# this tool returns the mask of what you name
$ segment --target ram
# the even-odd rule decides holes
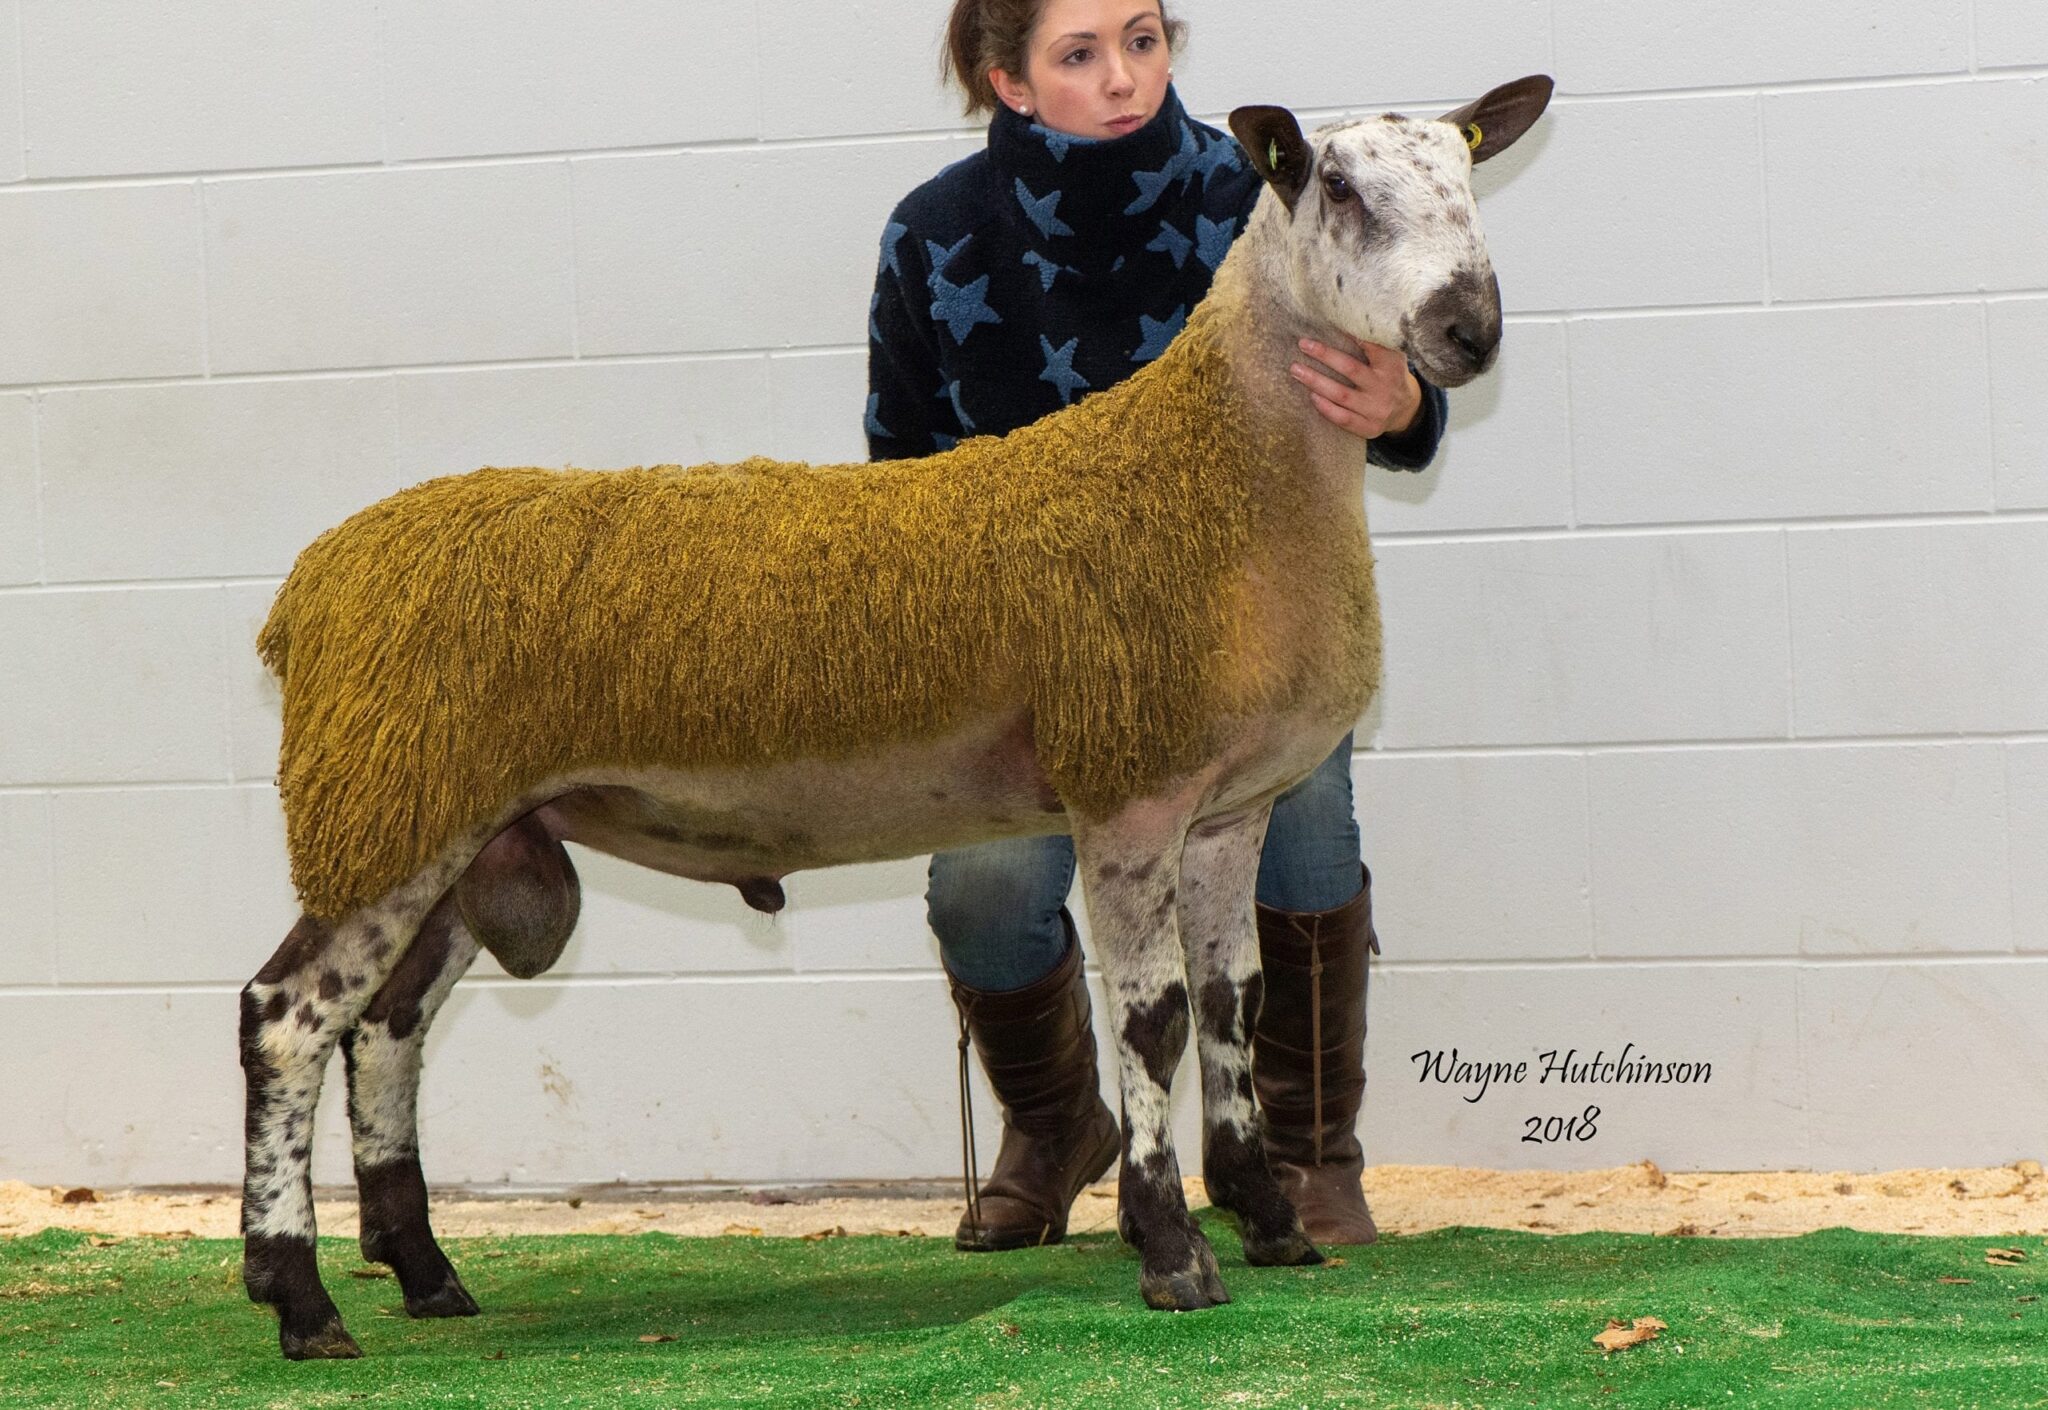
[[[241,1050],[248,1088],[244,1278],[251,1297],[278,1310],[283,1353],[295,1358],[360,1355],[316,1273],[308,1151],[322,1072],[337,1041],[346,1054],[364,1256],[392,1265],[413,1316],[467,1315],[478,1310],[431,1234],[415,1126],[421,1044],[437,1009],[483,944],[521,975],[553,962],[577,914],[566,840],[685,877],[735,885],[753,906],[774,910],[790,871],[910,855],[1000,837],[1071,831],[1111,1004],[1125,1116],[1119,1228],[1141,1255],[1140,1291],[1152,1307],[1194,1309],[1228,1300],[1213,1253],[1186,1211],[1169,1123],[1169,1082],[1193,1024],[1200,1035],[1205,1177],[1212,1200],[1239,1219],[1251,1264],[1319,1261],[1263,1158],[1247,1052],[1261,997],[1252,892],[1270,802],[1329,755],[1376,689],[1381,645],[1357,440],[1317,417],[1286,374],[1300,337],[1367,339],[1400,349],[1437,385],[1460,386],[1492,364],[1502,332],[1499,297],[1470,189],[1470,168],[1519,138],[1549,101],[1548,78],[1513,82],[1438,120],[1387,115],[1304,134],[1284,108],[1239,108],[1230,124],[1268,186],[1204,299],[1164,355],[1120,384],[1026,428],[917,460],[826,467],[766,461],[606,472],[491,469],[430,481],[366,508],[308,546],[281,588],[258,646],[283,686],[281,792],[302,919],[242,993]]]

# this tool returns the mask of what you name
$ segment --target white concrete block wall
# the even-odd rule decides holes
[[[575,287],[568,163],[551,160],[324,175],[224,179],[206,185],[205,233],[211,369],[219,374],[563,358],[575,351]]]
[[[2031,649],[2048,606],[2048,579],[2040,570],[2048,549],[2048,521],[1992,519],[1988,522],[1803,530],[1788,533],[1797,732],[1803,735],[1848,736],[1888,733],[2018,733],[2037,729],[2048,711],[2048,660]]]
[[[2023,235],[2048,221],[2048,184],[2040,180],[2040,147],[2048,131],[2048,84],[2035,77],[1983,78],[1964,84],[1944,82],[1769,95],[1763,103],[1774,292],[1787,299],[1866,298],[1900,294],[2036,289],[2048,280],[2048,249]]]
[[[40,527],[36,465],[34,403],[27,394],[0,395],[0,585],[30,584],[40,579]]]
[[[1579,523],[1587,525],[1986,511],[1993,501],[1989,381],[1981,308],[1948,302],[1589,319],[1571,325],[1574,373],[1573,449]],[[1674,421],[1689,430],[1682,438],[1670,434]]]
[[[2021,952],[2048,950],[2048,929],[2033,919],[2048,912],[2048,744],[2034,742],[2006,747],[2008,769],[2009,855],[2011,859],[2015,949]]]
[[[1992,303],[1988,309],[1989,356],[1991,369],[1996,500],[1998,509],[2048,509],[2048,300],[2036,299]]]
[[[257,8],[234,0],[206,0],[180,7],[139,7],[116,0],[22,0],[23,108],[34,148],[33,175],[52,178],[376,162],[383,148],[378,99],[379,55],[376,6],[297,0]]]
[[[382,94],[387,115],[386,156],[393,160],[601,149],[755,137],[759,134],[760,92],[756,25],[749,6],[694,4],[684,11],[658,0],[632,0],[566,11],[548,0],[459,0],[440,4],[377,5],[383,28]]]
[[[25,154],[22,142],[21,68],[21,46],[16,3],[0,5],[0,183],[19,181],[25,174]]]
[[[1430,473],[1370,480],[1388,627],[1387,692],[1359,732],[1359,806],[1387,952],[1374,976],[1366,1146],[1376,1160],[1729,1168],[2002,1161],[2048,1150],[2048,1084],[2039,1077],[2048,903],[2048,351],[2048,23],[2032,0],[1820,0],[1800,7],[1575,0],[1453,0],[1421,10],[1326,0],[1284,9],[1187,0],[1181,91],[1199,113],[1277,99],[1309,115],[1446,108],[1524,71],[1559,76],[1551,116],[1478,181],[1511,326],[1500,371],[1453,396],[1452,437]],[[251,647],[279,575],[318,529],[398,485],[482,464],[860,457],[865,302],[881,220],[901,192],[981,141],[937,82],[938,0],[874,0],[821,15],[793,6],[211,0],[154,13],[106,0],[0,0],[0,990],[0,1178],[107,1183],[233,1179],[240,1156],[233,997],[293,915],[274,789],[279,702]],[[792,878],[790,910],[769,923],[734,897],[579,852],[587,919],[556,972],[522,986],[482,962],[432,1039],[425,1103],[430,1174],[480,1182],[944,1176],[956,1157],[952,1018],[922,915],[922,860]],[[1499,1087],[1480,1100],[1417,1076],[1416,1051],[1515,1061],[1622,1048],[1714,1064],[1705,1086]],[[1524,1121],[1601,1106],[1598,1137],[1578,1144],[1525,1143]],[[346,1176],[347,1144],[332,1082],[315,1160],[322,1179]]]
[[[2048,13],[2026,0],[1976,0],[1978,62],[1985,68],[2048,63]]]
[[[1588,91],[1635,92],[1966,71],[1970,65],[1971,0],[1925,0],[1918,4],[1864,4],[1854,0],[1816,0],[1768,9],[1721,4],[1660,8],[1616,0],[1559,0],[1555,6],[1555,52],[1560,71],[1575,74]]]
[[[1747,739],[1784,734],[1789,704],[1782,534],[1761,532],[1491,538],[1477,542],[1395,540],[1381,545],[1378,553],[1389,665],[1375,712],[1380,743],[1397,748],[1704,739]]]
[[[1757,141],[1757,98],[1746,96],[1682,97],[1646,103],[1591,103],[1555,109],[1555,125],[1538,129],[1529,150],[1511,149],[1499,174],[1487,168],[1480,198],[1489,240],[1503,251],[1497,273],[1517,310],[1567,310],[1761,301],[1765,293],[1763,194]]]
[[[912,186],[973,149],[963,137],[933,136],[847,146],[787,144],[646,157],[578,160],[574,163],[580,342],[586,355],[863,343],[880,229],[897,199]],[[841,294],[850,287],[857,294],[849,308]]]
[[[80,187],[29,182],[9,186],[0,207],[0,248],[8,252],[9,319],[0,326],[0,386],[200,376],[206,372],[205,271],[197,217],[200,187],[191,181]]]

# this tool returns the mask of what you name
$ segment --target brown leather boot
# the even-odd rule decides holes
[[[953,998],[1004,1112],[1005,1130],[994,1169],[955,1231],[955,1248],[966,1251],[993,1251],[1057,1243],[1064,1239],[1071,1205],[1083,1187],[1103,1175],[1117,1159],[1121,1143],[1117,1121],[1100,1096],[1089,998],[1071,917],[1061,910],[1069,941],[1066,955],[1048,976],[1021,990],[982,992],[950,979]]]
[[[1305,1231],[1317,1244],[1364,1244],[1376,1241],[1377,1231],[1362,1191],[1363,1152],[1354,1129],[1364,1092],[1363,1048],[1366,1030],[1367,954],[1380,950],[1370,917],[1370,875],[1366,872],[1359,895],[1337,909],[1303,914],[1256,907],[1265,994],[1252,1046],[1254,1086],[1263,1114],[1265,1147],[1272,1170],[1300,1216]]]

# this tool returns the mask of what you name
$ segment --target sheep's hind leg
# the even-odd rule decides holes
[[[423,1044],[436,1014],[478,953],[478,945],[460,919],[452,899],[444,899],[428,916],[417,937],[354,1025],[341,1039],[347,1073],[355,1171],[359,1192],[361,1252],[365,1260],[390,1265],[397,1276],[407,1313],[415,1318],[473,1316],[480,1310],[433,1236],[418,1146],[417,1105]]]
[[[1203,1090],[1203,1173],[1210,1200],[1238,1219],[1247,1262],[1259,1266],[1319,1264],[1322,1260],[1266,1162],[1251,1074],[1250,1045],[1263,996],[1253,903],[1268,807],[1254,813],[1206,821],[1191,828],[1182,858],[1178,918],[1194,995]]]
[[[1076,826],[1077,855],[1092,929],[1108,986],[1124,1108],[1124,1145],[1119,1181],[1119,1229],[1141,1257],[1140,1288],[1147,1305],[1158,1309],[1193,1310],[1230,1301],[1211,1247],[1187,1211],[1171,1132],[1169,1087],[1189,1033],[1188,998],[1174,918],[1180,847],[1188,813],[1163,803],[1132,805],[1107,822]]]
[[[351,1027],[390,972],[446,877],[429,886],[419,881],[334,925],[304,916],[241,994],[240,1046],[247,1090],[245,1180],[241,1225],[245,1239],[243,1279],[251,1300],[274,1307],[278,1315],[280,1348],[288,1359],[347,1358],[361,1354],[319,1278],[315,1255],[316,1230],[309,1174],[313,1119],[327,1060],[341,1034]]]

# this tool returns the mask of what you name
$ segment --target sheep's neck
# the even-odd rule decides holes
[[[1218,271],[1207,300],[1217,308],[1216,334],[1225,347],[1246,415],[1261,439],[1276,447],[1276,469],[1294,481],[1293,491],[1321,504],[1327,512],[1362,513],[1365,457],[1358,438],[1330,424],[1315,409],[1306,388],[1292,377],[1290,367],[1307,360],[1298,343],[1304,337],[1337,342],[1336,331],[1303,315],[1273,260],[1262,257],[1257,240],[1249,236],[1237,244]]]
[[[1215,506],[1237,505],[1249,537],[1242,547],[1235,636],[1227,654],[1234,663],[1223,694],[1253,712],[1306,712],[1309,717],[1350,719],[1364,707],[1378,673],[1380,631],[1364,505],[1365,452],[1358,439],[1326,423],[1287,369],[1301,357],[1296,340],[1312,330],[1307,320],[1289,314],[1293,302],[1261,276],[1269,266],[1239,254],[1253,237],[1247,235],[1220,268],[1208,296],[1160,362],[1131,380],[1126,419],[1163,424],[1172,419],[1146,404],[1154,394],[1196,398],[1183,414],[1225,422],[1229,432],[1208,441],[1223,451],[1209,473],[1234,481],[1234,494],[1216,485]],[[1182,437],[1159,436],[1140,451],[1167,482],[1185,468],[1188,446]]]

